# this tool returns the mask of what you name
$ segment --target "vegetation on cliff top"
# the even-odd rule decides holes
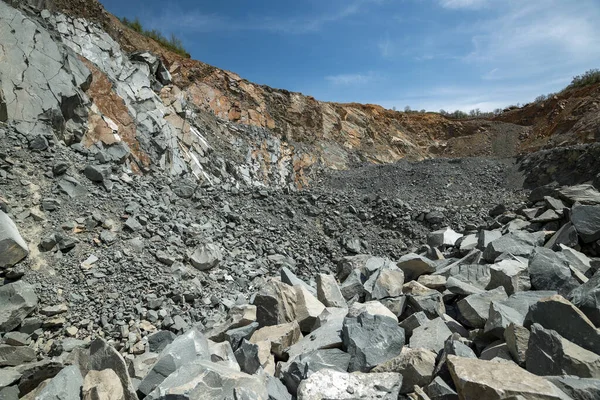
[[[154,40],[162,46],[186,58],[190,58],[190,54],[186,50],[183,45],[182,41],[173,34],[171,34],[170,38],[165,37],[161,32],[155,29],[151,30],[145,30],[137,17],[133,20],[124,17],[120,19],[123,24],[135,31]]]

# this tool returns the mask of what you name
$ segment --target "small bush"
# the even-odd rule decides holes
[[[566,88],[568,89],[575,88],[579,88],[598,83],[600,83],[600,69],[591,69],[580,75],[578,75],[573,78],[571,84]]]
[[[121,22],[128,27],[137,32],[154,40],[161,45],[166,48],[186,58],[190,58],[190,54],[186,51],[181,40],[172,34],[170,38],[166,38],[161,32],[155,29],[151,30],[144,30],[137,16],[134,20],[130,20],[125,17],[121,18]]]

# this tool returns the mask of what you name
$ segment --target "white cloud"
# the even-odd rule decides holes
[[[327,81],[334,85],[342,86],[346,86],[363,85],[371,82],[377,78],[376,73],[370,72],[366,74],[343,74],[333,75],[325,77]]]
[[[489,0],[439,0],[441,6],[445,8],[454,9],[475,9],[480,8],[486,5]]]

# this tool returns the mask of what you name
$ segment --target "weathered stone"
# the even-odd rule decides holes
[[[102,339],[96,339],[90,344],[89,365],[89,370],[94,371],[101,371],[107,369],[111,369],[118,377],[126,400],[136,400],[137,396],[134,388],[129,376],[128,370],[125,361],[120,353]]]
[[[217,245],[210,243],[198,246],[190,256],[190,262],[195,268],[199,270],[204,271],[217,267],[222,260],[223,256],[221,250]]]
[[[291,360],[302,354],[310,352],[315,350],[337,348],[342,348],[342,338],[341,334],[344,321],[344,317],[336,316],[309,334],[308,334],[284,351],[284,358]]]
[[[447,282],[447,278],[442,275],[422,275],[418,278],[417,282],[428,288],[437,290],[445,287]]]
[[[162,330],[156,332],[149,335],[148,338],[149,351],[152,352],[159,353],[166,347],[175,340],[176,336],[175,334],[169,331]]]
[[[484,251],[490,243],[503,236],[501,230],[495,230],[489,231],[485,230],[481,230],[478,234],[478,240],[477,249]]]
[[[571,247],[577,246],[579,241],[577,231],[571,222],[568,222],[552,235],[552,236],[544,246],[546,248],[557,250],[557,246],[561,244]]]
[[[348,311],[347,316],[353,318],[358,316],[363,313],[367,313],[374,316],[377,315],[381,316],[388,317],[396,321],[398,320],[397,316],[386,307],[382,303],[378,301],[370,301],[363,303],[355,303],[350,307]]]
[[[351,356],[339,349],[326,349],[324,350],[317,350],[301,355],[283,366],[280,375],[290,393],[296,395],[301,381],[306,379],[311,375],[323,369],[333,370],[340,372],[347,372]]]
[[[500,286],[504,287],[508,296],[519,291],[526,291],[530,289],[531,285],[528,268],[528,265],[517,260],[503,260],[498,263],[491,266],[490,269],[491,277],[490,282],[486,288],[488,290],[496,288]]]
[[[0,268],[12,267],[28,255],[29,252],[27,244],[23,239],[20,234],[17,227],[7,214],[0,210]]]
[[[293,287],[296,292],[295,317],[300,327],[301,331],[306,332],[310,332],[315,323],[317,318],[324,310],[325,306],[320,302],[302,285],[297,285]]]
[[[457,243],[459,247],[461,254],[465,254],[477,248],[478,244],[478,238],[477,234],[470,234],[462,237]]]
[[[234,369],[240,372],[240,367],[237,361],[233,350],[229,342],[216,343],[209,340],[209,348],[211,355],[211,361],[224,366],[228,368]]]
[[[340,290],[344,299],[349,301],[354,298],[362,299],[364,297],[363,276],[359,270],[354,270],[350,272],[350,273],[341,284]]]
[[[394,297],[382,299],[379,301],[398,318],[404,313],[407,297],[405,296],[397,296],[399,297]]]
[[[18,385],[19,391],[22,395],[29,393],[38,387],[41,383],[54,377],[64,368],[62,363],[46,359],[45,360],[21,365],[16,368],[22,375]]]
[[[0,287],[0,332],[6,332],[11,331],[21,324],[24,319],[34,310],[38,303],[38,299],[32,286],[22,281],[6,284]]]
[[[388,399],[397,399],[402,383],[402,375],[395,373],[352,373],[340,372],[328,369],[322,369],[301,382],[298,389],[298,400],[316,400],[335,399],[340,400],[377,399],[381,398]]]
[[[168,377],[179,368],[185,365],[188,365],[197,360],[210,360],[210,351],[207,339],[198,331],[193,329],[181,336],[180,336],[163,350],[159,358],[147,375],[138,386],[138,390],[145,395],[149,394],[153,391]],[[187,366],[181,370],[188,370]]]
[[[526,362],[527,370],[538,375],[573,375],[586,378],[600,378],[600,356],[577,345],[561,337],[556,331],[544,329],[540,324],[533,324],[531,327],[531,333],[526,354]]]
[[[491,343],[482,350],[479,358],[482,360],[495,360],[497,361],[502,360],[513,361],[510,352],[506,343],[501,341],[497,341]]]
[[[526,354],[529,343],[530,334],[529,330],[522,326],[512,323],[504,330],[504,338],[513,360],[521,366],[525,366],[526,358]]]
[[[116,373],[110,369],[106,369],[101,371],[91,371],[87,373],[83,382],[82,395],[82,400],[125,400],[126,398],[122,386]]]
[[[422,348],[430,350],[437,354],[437,353],[444,348],[445,341],[452,335],[452,333],[441,318],[436,318],[425,323],[414,330],[409,342],[409,346],[413,349]]]
[[[587,276],[593,275],[594,271],[591,265],[592,260],[584,254],[578,251],[563,244],[559,244],[558,248],[570,266],[574,267],[578,270],[583,274]]]
[[[257,321],[261,327],[282,324],[294,321],[296,313],[295,307],[297,300],[297,293],[294,288],[275,279],[271,279],[259,290],[254,299],[253,303],[257,308]]]
[[[281,281],[291,286],[301,285],[309,292],[314,296],[317,296],[317,290],[299,278],[290,270],[286,267],[282,267],[280,270],[280,275]]]
[[[533,252],[529,262],[529,271],[532,288],[536,290],[555,290],[560,294],[566,296],[580,284],[573,278],[567,261],[564,256],[549,249],[538,247]]]
[[[261,363],[259,357],[259,346],[244,339],[234,354],[237,361],[242,371],[249,374],[254,374],[261,367]]]
[[[571,303],[558,294],[541,300],[531,306],[526,318],[524,326],[529,328],[534,322],[539,324],[544,328],[556,331],[562,337],[580,346],[597,354],[600,354],[600,332],[588,318],[578,309]]]
[[[316,278],[317,288],[317,296],[318,300],[322,302],[326,307],[346,307],[346,302],[336,281],[334,276],[325,274],[318,274]]]
[[[572,303],[580,309],[596,326],[600,326],[600,274],[596,273],[593,277],[570,293],[569,297]]]
[[[424,274],[431,273],[436,271],[435,263],[432,261],[422,256],[412,253],[410,253],[400,258],[396,265],[404,272],[406,281],[416,280],[419,276]]]
[[[458,394],[440,377],[436,377],[429,385],[424,388],[424,391],[431,400],[458,400]]]
[[[526,315],[506,305],[501,301],[492,301],[489,308],[489,315],[484,327],[484,332],[492,335],[498,338],[503,338],[505,328],[512,323],[522,324]]]
[[[87,189],[79,182],[75,179],[69,176],[65,176],[62,180],[59,181],[57,185],[60,190],[61,191],[66,194],[71,198],[78,198],[84,196],[88,193]]]
[[[460,319],[473,328],[483,328],[488,318],[490,305],[492,301],[503,300],[507,298],[506,292],[502,286],[484,293],[471,295],[459,301],[457,305],[460,312]]]
[[[521,396],[526,399],[554,400],[567,398],[557,388],[545,379],[532,374],[512,363],[506,362],[502,363],[452,356],[448,356],[449,368],[460,399],[506,399]]]
[[[427,316],[424,312],[420,311],[409,316],[400,322],[399,326],[405,330],[405,334],[407,338],[411,336],[414,330],[419,327],[422,326],[429,321]]]
[[[418,348],[416,349],[406,349],[398,356],[375,367],[371,372],[393,372],[400,373],[403,378],[401,393],[408,393],[413,391],[413,387],[417,385],[422,387],[428,385],[433,379],[436,362],[436,354],[429,350]]]
[[[356,317],[349,317],[344,320],[342,332],[342,339],[345,351],[352,356],[349,367],[349,371],[356,371],[367,372],[375,366],[396,356],[400,353],[405,342],[404,330],[397,325],[397,321],[388,317],[377,315],[372,315],[366,312]]]
[[[446,282],[446,288],[449,292],[454,294],[467,296],[469,295],[483,293],[485,290],[471,284],[458,279],[454,277],[449,277]]]
[[[227,341],[232,347],[233,351],[237,350],[243,339],[249,340],[254,333],[259,327],[259,323],[255,322],[248,325],[237,328],[231,329],[225,332],[222,338]]]
[[[564,186],[558,189],[557,191],[560,197],[565,200],[570,204],[576,203],[587,204],[600,204],[600,193],[596,190],[594,186],[589,184],[579,184],[581,185],[569,186]]]
[[[0,368],[0,389],[4,388],[13,384],[17,382],[21,378],[22,374],[15,368]],[[2,398],[0,395],[0,399]]]
[[[404,274],[402,270],[398,269],[382,269],[370,275],[372,276],[363,284],[366,294],[366,300],[379,300],[391,297],[396,297],[402,295],[402,289],[404,282]]]
[[[450,246],[454,246],[459,239],[463,237],[463,235],[456,232],[449,227],[448,227],[429,233],[427,241],[429,246],[433,247]]]
[[[34,349],[29,347],[23,346],[12,346],[4,344],[0,344],[0,366],[15,366],[26,363],[32,361],[36,358]]]
[[[303,337],[298,324],[296,320],[292,322],[285,324],[264,327],[258,330],[251,336],[250,341],[252,343],[258,343],[264,341],[268,341],[271,346],[271,352],[280,358],[283,358],[283,354],[284,350],[298,342]]]
[[[66,367],[53,378],[48,383],[35,397],[36,400],[53,400],[57,399],[64,400],[80,400],[80,394],[83,383],[83,378],[78,367],[74,365]]]
[[[90,180],[94,182],[103,182],[110,178],[111,171],[111,167],[108,165],[87,165],[84,170],[84,175]]]
[[[195,360],[178,369],[160,382],[157,386],[145,399],[149,400],[170,399],[193,400],[202,398],[209,399],[267,399],[268,395],[264,379],[258,376],[253,376],[227,368],[221,365],[205,360]]]
[[[522,231],[516,231],[510,233],[490,242],[483,253],[483,257],[490,262],[494,262],[498,256],[504,253],[508,253],[514,256],[529,256],[533,250],[535,246],[543,246],[545,238],[543,232],[530,233]]]
[[[600,398],[600,379],[582,378],[571,376],[547,376],[545,378],[556,386],[567,395],[574,400],[592,400]]]
[[[577,204],[572,207],[571,221],[580,237],[584,243],[590,243],[600,239],[600,206],[596,205],[583,205]]]

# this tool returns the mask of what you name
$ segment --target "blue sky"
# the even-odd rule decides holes
[[[388,107],[437,110],[473,109],[490,110],[512,104],[529,102],[538,95],[556,91],[567,85],[573,76],[592,68],[600,68],[600,0],[242,0],[214,1],[100,0],[116,16],[139,17],[144,27],[158,29],[167,35],[174,33],[181,39],[193,58],[236,73],[252,82],[304,93],[325,101],[373,103]]]

